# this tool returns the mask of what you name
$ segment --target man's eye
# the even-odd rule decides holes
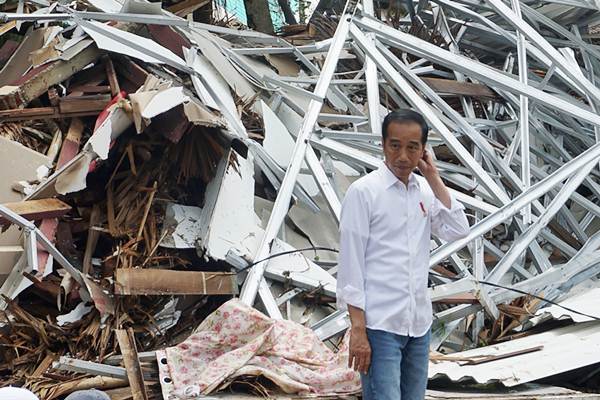
[[[407,149],[409,149],[409,151],[413,152],[417,151],[417,150],[416,146],[411,146]]]

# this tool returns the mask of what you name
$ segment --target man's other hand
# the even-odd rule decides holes
[[[371,350],[367,335],[365,328],[353,328],[351,330],[350,335],[349,358],[348,367],[353,369],[356,371],[367,375],[371,359]]]

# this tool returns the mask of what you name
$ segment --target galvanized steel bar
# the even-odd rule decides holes
[[[322,101],[312,99],[310,102],[294,147],[294,151],[281,186],[263,237],[254,258],[256,260],[261,260],[269,256],[271,243],[276,236],[287,213],[288,207],[292,192],[297,176],[300,171],[308,145],[322,106]],[[347,38],[352,15],[344,14],[336,30],[333,42],[329,50],[321,75],[314,92],[317,96],[322,97],[326,95],[330,81],[336,68],[343,45]],[[240,296],[240,300],[249,305],[253,306],[267,263],[262,261],[251,269],[243,285]]]

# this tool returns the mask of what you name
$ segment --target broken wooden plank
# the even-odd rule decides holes
[[[17,21],[11,21],[7,23],[0,26],[0,36],[6,33],[16,27],[17,23]]]
[[[70,125],[66,136],[63,142],[57,164],[57,170],[61,168],[68,162],[76,156],[79,151],[81,139],[84,128],[83,122],[78,118],[73,118]]]
[[[44,373],[51,367],[52,363],[56,360],[57,356],[58,355],[48,352],[45,357],[32,374],[32,377],[37,378],[41,377],[43,373]]]
[[[102,94],[107,93],[111,93],[111,87],[108,85],[84,84],[69,88],[70,92],[85,93]],[[79,96],[75,96],[75,98],[77,97]]]
[[[20,108],[4,110],[0,110],[0,120],[5,122],[14,121],[21,121],[39,119],[63,119],[86,116],[97,116],[105,108],[111,99],[103,100],[96,99],[82,100],[68,97],[60,99],[57,106],[30,108],[20,109]]]
[[[0,63],[5,63],[15,52],[18,48],[20,43],[13,40],[7,40],[0,48]]]
[[[439,93],[445,93],[457,95],[487,98],[494,99],[498,98],[498,96],[495,92],[485,85],[467,82],[461,82],[448,79],[424,77],[422,79],[426,84]]]
[[[479,300],[471,293],[463,293],[465,294],[460,294],[436,300],[432,303],[441,304],[478,304]]]
[[[58,84],[70,77],[100,57],[101,53],[96,46],[92,44],[73,57],[70,61],[59,60],[46,65],[34,74],[30,74],[29,78],[18,86],[5,86],[0,93],[0,110],[15,109],[23,107],[47,91],[50,86]]]
[[[108,81],[109,83],[110,91],[113,97],[117,96],[117,94],[121,91],[117,76],[115,70],[114,65],[110,57],[106,56],[104,59],[105,63],[105,67]]]
[[[88,233],[84,255],[83,264],[83,272],[86,274],[90,274],[92,270],[92,259],[93,253],[96,247],[99,237],[99,233],[94,227],[100,222],[101,216],[101,210],[98,204],[93,206],[90,217]]]
[[[123,79],[120,83],[122,90],[133,92],[143,85],[148,75],[148,72],[131,60],[124,58],[115,59],[117,75]]]
[[[171,294],[182,295],[231,295],[239,293],[235,274],[226,272],[180,271],[153,269],[134,269],[122,268],[115,271],[115,293],[121,295],[167,295]]]
[[[121,329],[117,329],[115,332],[123,358],[133,398],[133,400],[148,400],[148,395],[145,389],[144,379],[139,359],[132,328],[128,328],[127,330]]]
[[[187,38],[179,33],[170,26],[149,24],[147,28],[152,38],[158,43],[167,48],[180,57],[185,58],[183,51],[184,48],[190,48],[191,44]]]
[[[69,212],[71,208],[69,205],[58,199],[52,198],[47,199],[31,200],[2,204],[7,208],[26,219],[33,221],[48,218],[57,218],[62,216]],[[0,216],[0,225],[8,223],[7,220]]]
[[[210,0],[186,0],[178,2],[172,5],[167,8],[168,11],[173,13],[178,16],[183,17],[187,15],[192,13],[198,9],[210,3]]]
[[[104,109],[112,99],[111,94],[106,94],[104,95],[95,95],[72,97],[65,97],[59,101],[59,112],[65,114],[71,114],[88,112],[92,111],[96,113],[98,109]],[[109,87],[107,91],[111,91]]]
[[[57,384],[52,389],[53,399],[60,398],[61,396],[65,396],[76,391],[92,389],[103,390],[125,387],[128,383],[126,379],[113,378],[102,376],[96,376],[88,378],[83,378],[76,380],[71,380]]]

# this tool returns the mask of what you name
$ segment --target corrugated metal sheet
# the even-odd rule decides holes
[[[427,390],[426,400],[461,400],[465,399],[474,400],[530,400],[534,399],[547,400],[557,400],[594,399],[598,399],[600,396],[595,394],[584,393],[564,388],[534,384],[525,384],[515,388],[506,389],[498,388],[453,388],[449,390]]]
[[[579,312],[593,316],[600,317],[600,287],[595,287],[576,294],[558,303],[563,306]],[[540,316],[542,320],[550,318],[559,319],[564,319],[569,318],[575,322],[582,322],[593,321],[592,318],[576,313],[569,311],[555,305],[551,305],[541,309],[536,314],[536,316]]]
[[[459,362],[453,361],[441,361],[436,363],[430,362],[429,377],[433,378],[446,376],[453,381],[467,381],[472,379],[479,383],[487,383],[500,382],[506,386],[514,386],[600,362],[600,322],[586,322],[499,344],[458,353],[454,353],[450,356],[462,358],[499,355],[532,348],[538,346],[543,346],[542,350],[476,365],[463,365]]]

